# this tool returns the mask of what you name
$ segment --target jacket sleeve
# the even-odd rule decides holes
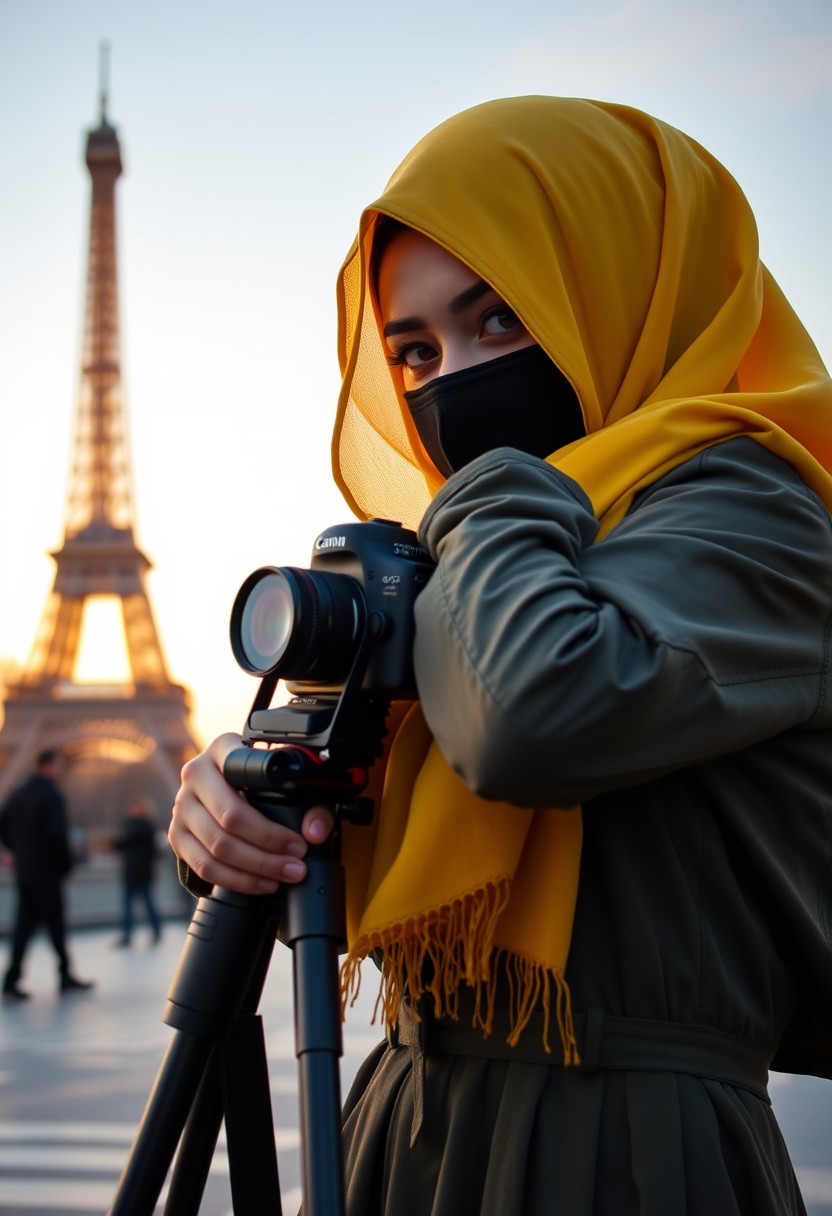
[[[416,603],[415,673],[426,719],[448,762],[475,793],[523,806],[569,806],[593,796],[742,748],[793,727],[828,727],[829,616],[832,603],[832,530],[828,512],[788,465],[748,438],[708,448],[645,491],[623,521],[600,544],[590,502],[577,484],[545,462],[508,448],[485,454],[453,476],[434,499],[420,527],[420,537],[439,565]]]

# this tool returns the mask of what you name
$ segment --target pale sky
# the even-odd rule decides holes
[[[117,189],[123,375],[131,438],[138,542],[155,565],[148,584],[172,677],[193,690],[196,728],[203,739],[242,725],[257,684],[236,667],[228,643],[228,618],[235,593],[248,572],[261,564],[308,564],[316,533],[350,516],[330,478],[329,441],[337,394],[335,280],[364,205],[372,200],[413,143],[449,114],[490,98],[528,93],[577,95],[634,104],[682,128],[713,151],[738,179],[758,216],[763,256],[830,365],[832,361],[832,247],[827,220],[832,194],[832,6],[828,0],[572,0],[428,0],[412,5],[194,0],[0,0],[0,663],[26,660],[55,570],[46,553],[61,543],[79,365],[90,197],[83,152],[86,130],[98,122],[98,44],[111,44],[108,118],[118,129],[126,171]]]

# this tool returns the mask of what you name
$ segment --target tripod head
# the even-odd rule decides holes
[[[372,820],[372,801],[360,796],[368,783],[370,763],[381,754],[390,702],[386,699],[358,696],[345,721],[349,730],[336,730],[344,703],[344,693],[335,705],[290,705],[266,712],[270,729],[261,733],[248,729],[244,735],[248,744],[229,753],[223,767],[225,779],[265,816],[298,832],[304,812],[314,805],[323,805],[332,811],[336,819],[367,826]],[[311,717],[328,717],[329,723],[325,731],[298,738],[296,727]],[[268,750],[255,746],[259,742],[269,744]],[[280,724],[285,722],[291,730],[280,731]],[[329,844],[337,840],[337,828]]]

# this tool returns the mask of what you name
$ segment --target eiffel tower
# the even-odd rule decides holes
[[[5,717],[0,734],[0,800],[28,774],[40,749],[60,746],[70,761],[65,787],[72,824],[93,827],[114,824],[121,816],[126,795],[142,791],[169,806],[178,787],[181,765],[199,750],[189,723],[190,705],[187,690],[170,679],[144,581],[151,564],[135,541],[131,481],[121,387],[116,242],[115,187],[123,168],[117,132],[107,119],[107,86],[102,81],[99,125],[88,131],[85,160],[92,182],[87,279],[80,381],[63,544],[52,556],[56,564],[54,581],[26,667],[5,689]],[[76,682],[74,676],[85,610],[89,602],[105,595],[119,600],[131,680],[93,685]]]

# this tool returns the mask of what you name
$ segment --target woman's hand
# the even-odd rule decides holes
[[[306,876],[304,860],[309,844],[320,844],[328,837],[333,825],[332,815],[322,808],[311,808],[303,818],[301,835],[286,827],[273,823],[253,807],[225,781],[222,770],[227,754],[243,745],[239,735],[224,734],[182,768],[182,783],[174,804],[168,838],[174,853],[183,860],[198,877],[212,884],[246,894],[273,893],[281,882],[298,883]]]

